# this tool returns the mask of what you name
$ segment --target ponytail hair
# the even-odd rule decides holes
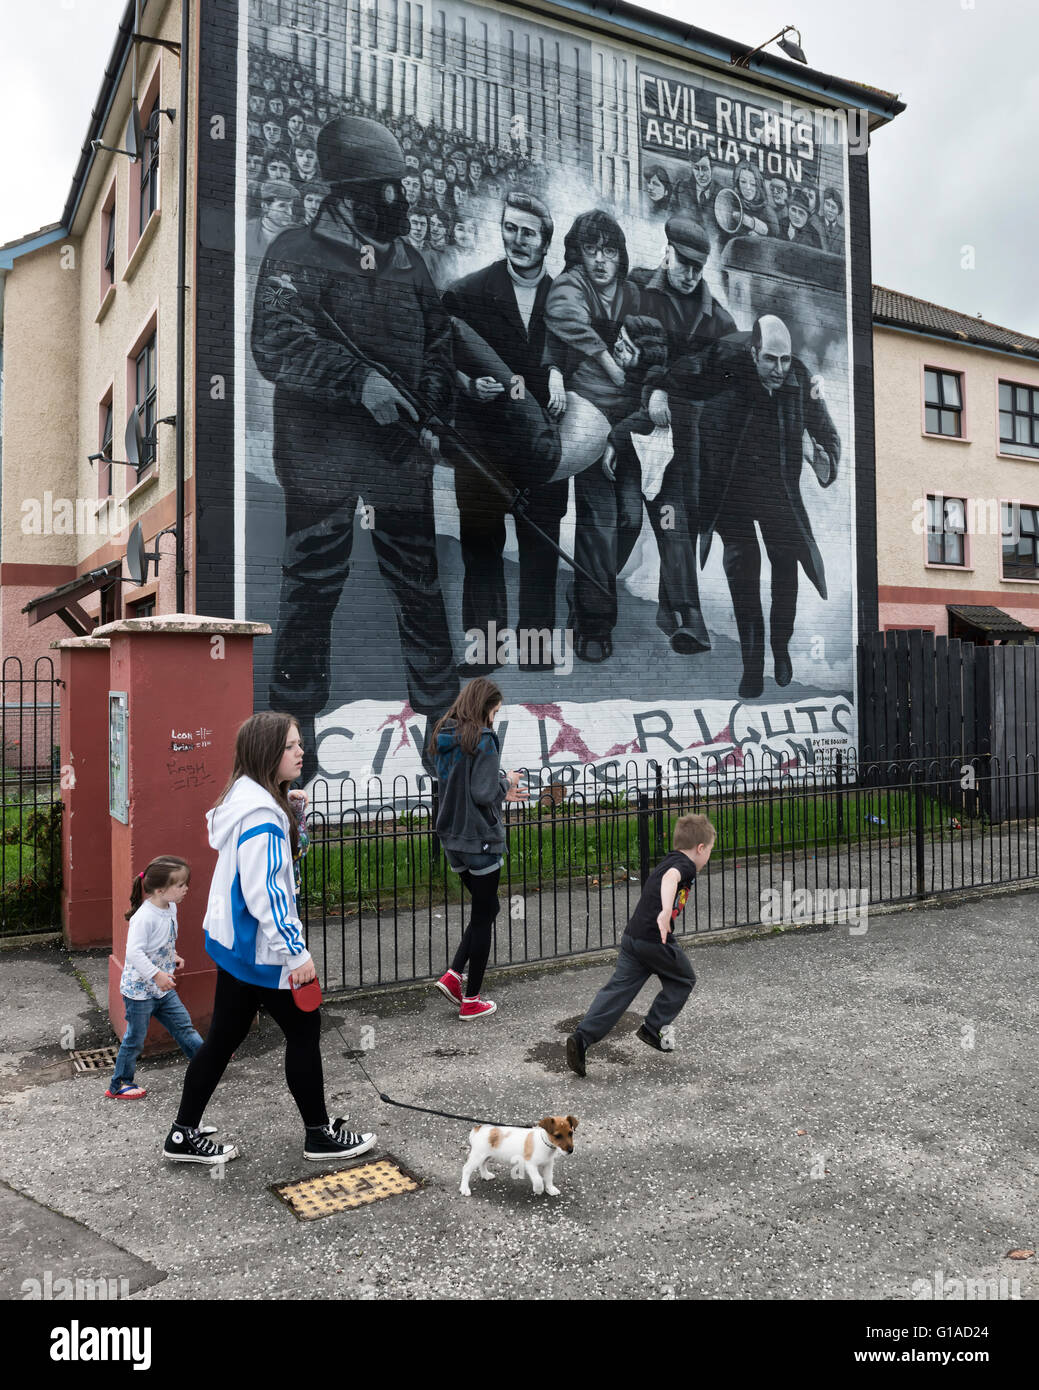
[[[151,893],[165,889],[174,875],[187,870],[187,881],[190,881],[190,867],[186,861],[176,856],[164,855],[152,860],[143,871],[137,874],[132,883],[130,893],[130,909],[124,915],[128,921],[141,906],[145,896]]]
[[[455,724],[458,741],[463,750],[470,755],[475,754],[483,731],[488,726],[490,713],[495,707],[503,702],[501,691],[497,685],[483,677],[477,677],[466,684],[449,709],[436,724],[430,740],[430,752],[435,755],[438,735],[446,723],[452,720]]]

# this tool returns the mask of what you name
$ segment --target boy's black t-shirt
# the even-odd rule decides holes
[[[682,851],[672,851],[656,867],[650,875],[637,905],[625,930],[625,935],[640,940],[661,942],[657,919],[662,909],[661,892],[661,880],[667,871],[674,868],[679,871],[680,879],[672,911],[672,924],[684,907],[696,875],[695,864]],[[673,931],[669,929],[668,940],[673,939]]]

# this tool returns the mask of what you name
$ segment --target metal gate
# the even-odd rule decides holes
[[[50,657],[37,657],[29,675],[18,657],[5,658],[0,675],[0,729],[4,746],[0,788],[3,821],[0,854],[2,893],[0,900],[0,932],[2,936],[47,932],[60,928],[62,869],[61,838],[61,779],[59,745],[59,682]]]

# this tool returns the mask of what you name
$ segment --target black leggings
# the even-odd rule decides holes
[[[259,987],[239,980],[218,966],[213,1016],[204,1042],[187,1068],[177,1124],[197,1127],[234,1051],[244,1040],[261,1004],[282,1030],[286,1040],[285,1069],[287,1083],[307,1128],[328,1125],[320,1048],[320,1009],[304,1013],[293,1001],[290,990]]]
[[[500,868],[490,873],[475,876],[468,870],[461,872],[459,877],[472,896],[472,907],[470,920],[450,966],[459,975],[468,961],[469,969],[466,992],[469,998],[479,995],[490,950],[494,921],[501,907],[497,894],[501,872]]]

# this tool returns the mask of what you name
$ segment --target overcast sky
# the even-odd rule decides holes
[[[876,134],[870,152],[873,240],[873,280],[1039,337],[1039,277],[1036,272],[1039,183],[1036,176],[1036,134],[1039,129],[1039,7],[1034,0],[794,0],[727,0],[723,3],[659,0],[651,8],[747,43],[758,44],[789,22],[798,25],[808,62],[817,69],[897,93],[908,104],[905,112]],[[0,52],[0,244],[60,218],[124,4],[122,0],[3,0],[3,42]],[[961,268],[965,245],[974,248],[974,269]]]

